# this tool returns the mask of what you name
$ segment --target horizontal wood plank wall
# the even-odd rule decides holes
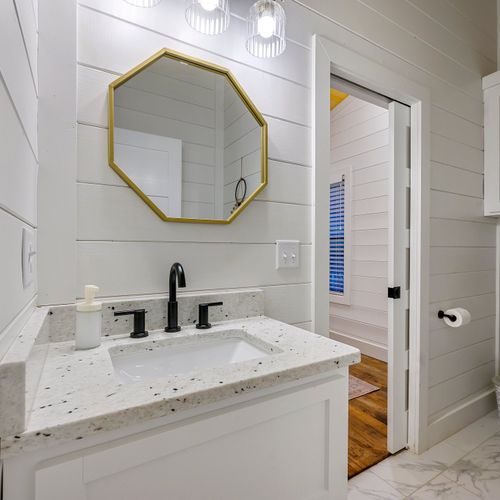
[[[495,224],[482,216],[483,122],[481,77],[496,70],[496,42],[492,26],[496,19],[495,0],[485,0],[471,9],[465,1],[431,0],[386,1],[380,0],[307,0],[286,2],[288,43],[285,55],[269,60],[256,59],[245,51],[247,1],[235,0],[230,4],[233,14],[228,32],[216,37],[203,36],[185,25],[183,1],[165,0],[153,9],[137,9],[120,0],[79,0],[79,142],[78,193],[80,206],[78,218],[78,288],[88,281],[90,268],[108,295],[135,294],[134,280],[113,282],[118,270],[110,257],[105,257],[110,245],[115,245],[128,270],[136,267],[135,282],[141,290],[166,290],[166,284],[159,286],[156,270],[165,273],[177,246],[166,241],[201,242],[202,248],[229,247],[234,286],[265,286],[269,314],[292,323],[308,324],[311,320],[310,299],[310,274],[303,266],[299,272],[274,272],[263,281],[259,268],[272,266],[260,259],[271,259],[276,238],[299,238],[305,266],[309,266],[307,248],[311,243],[311,143],[311,49],[313,33],[332,37],[360,53],[430,89],[432,103],[431,202],[431,351],[427,362],[460,349],[471,349],[479,337],[487,341],[494,337],[493,317],[493,281],[487,277],[495,269],[494,242]],[[242,216],[226,228],[160,224],[153,214],[145,214],[141,203],[108,169],[106,159],[106,84],[164,46],[225,65],[231,69],[269,122],[270,185]],[[488,386],[493,369],[489,355],[459,375],[450,367],[448,379],[432,379],[438,384],[431,388],[429,423],[431,429],[441,417],[458,413],[452,424],[433,433],[436,441],[479,414],[475,411],[460,413],[460,409]],[[470,307],[476,327],[470,337],[461,330],[450,333],[434,320],[437,310],[447,304]],[[209,274],[195,277],[189,270],[195,265],[186,255],[188,283],[207,290],[221,285]],[[352,222],[355,229],[369,229],[371,221],[364,215]],[[84,199],[90,196],[96,200],[97,222]],[[449,389],[447,399],[434,398],[431,393]],[[472,304],[479,304],[480,318]],[[168,254],[159,249],[169,246]]]
[[[37,129],[37,28],[35,7],[31,1],[13,0],[0,4],[0,31],[2,35],[2,47],[0,52],[0,132],[2,147],[0,153],[0,271],[2,286],[0,290],[0,359],[5,352],[14,336],[23,325],[28,315],[27,307],[31,307],[36,293],[36,281],[29,287],[23,289],[21,267],[22,229],[26,228],[36,232],[37,222],[37,209],[36,205],[38,158]]]
[[[346,305],[330,300],[330,331],[333,338],[359,348],[362,353],[387,362],[387,266],[388,244],[388,143],[388,110],[350,95],[330,112],[331,141],[331,172],[341,172],[348,166],[351,170],[351,218],[353,227],[351,237],[351,274],[345,278],[350,281],[351,303]]]
[[[448,355],[457,351],[454,356],[481,351],[475,344],[494,339],[494,324],[484,318],[490,318],[496,313],[493,305],[495,262],[495,222],[482,216],[483,131],[481,77],[495,71],[495,40],[493,26],[496,13],[495,1],[483,2],[477,11],[467,8],[464,2],[409,0],[405,2],[370,0],[330,4],[317,0],[304,0],[307,6],[352,32],[361,34],[364,40],[354,40],[342,31],[338,37],[355,50],[380,61],[391,70],[402,73],[431,91],[431,132],[430,253],[431,265],[430,288],[430,350],[428,360],[430,376],[428,409],[429,445],[446,437],[494,406],[490,379],[493,373],[492,353],[471,356],[471,362],[456,369]],[[467,332],[448,329],[436,318],[438,309],[453,306],[470,307],[474,326]],[[441,362],[446,365],[445,371],[437,375],[437,367]],[[314,22],[315,28],[324,23]]]
[[[79,29],[78,176],[78,289],[87,282],[96,281],[102,286],[102,293],[107,296],[167,292],[169,266],[177,259],[186,267],[188,290],[201,290],[261,286],[266,293],[266,311],[269,315],[310,329],[311,249],[311,168],[309,94],[307,77],[289,74],[288,65],[279,64],[277,72],[268,62],[269,71],[262,71],[258,60],[237,62],[219,49],[219,55],[206,50],[212,39],[201,36],[184,26],[183,6],[175,2],[162,2],[158,8],[141,11],[141,21],[137,23],[137,10],[123,2],[84,2],[78,7]],[[161,47],[167,47],[200,57],[230,68],[268,121],[270,132],[269,157],[269,188],[229,226],[166,224],[159,220],[107,166],[106,151],[106,84]],[[275,239],[298,239],[301,243],[301,268],[284,272],[274,270]],[[231,31],[227,47],[238,45],[245,25],[241,20],[233,19],[232,24],[240,25],[241,31]],[[308,65],[310,50],[299,47],[291,52],[298,55],[297,64]],[[117,44],[108,30],[123,34],[123,45]],[[257,174],[250,157],[244,175]],[[265,90],[271,88],[286,99],[275,99]],[[175,36],[175,24],[184,27],[182,36]],[[159,17],[168,20],[159,31],[157,23]],[[234,184],[225,188],[234,197]],[[197,154],[204,158],[205,151],[200,150]],[[289,107],[288,100],[297,104]]]

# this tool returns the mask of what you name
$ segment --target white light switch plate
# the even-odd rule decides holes
[[[299,258],[299,240],[276,240],[276,269],[287,268],[298,268],[300,263]]]
[[[35,269],[35,254],[36,256],[34,231],[29,229],[23,228],[22,233],[22,277],[23,287],[26,288],[30,286],[34,281]]]

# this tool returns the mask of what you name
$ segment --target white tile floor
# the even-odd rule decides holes
[[[389,500],[407,499],[412,500],[437,499],[470,500],[500,500],[500,420],[496,411],[494,411],[419,456],[406,451],[390,457],[350,480],[348,500],[368,499]]]

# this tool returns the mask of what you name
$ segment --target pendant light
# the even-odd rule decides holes
[[[127,3],[134,6],[147,8],[156,6],[157,5],[162,1],[160,0],[123,0]]]
[[[285,31],[286,17],[283,7],[275,0],[259,0],[250,8],[247,20],[248,35],[246,45],[248,52],[257,57],[264,58],[268,58],[275,57],[283,53],[286,47]]]
[[[194,29],[204,34],[215,35],[222,33],[228,28],[230,20],[229,4],[229,0],[187,0],[185,16],[187,23]]]

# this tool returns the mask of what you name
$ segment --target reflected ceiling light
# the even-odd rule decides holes
[[[185,16],[187,23],[194,29],[204,34],[213,35],[219,34],[223,32],[228,28],[230,20],[229,4],[229,0],[187,0]]]
[[[157,5],[162,1],[160,0],[123,0],[127,3],[134,6],[140,7],[144,7],[148,8],[149,7],[153,7]]]
[[[286,17],[283,7],[275,0],[259,0],[250,8],[247,20],[248,35],[246,45],[248,52],[257,57],[264,58],[268,58],[275,57],[283,53],[286,47],[285,31]]]

